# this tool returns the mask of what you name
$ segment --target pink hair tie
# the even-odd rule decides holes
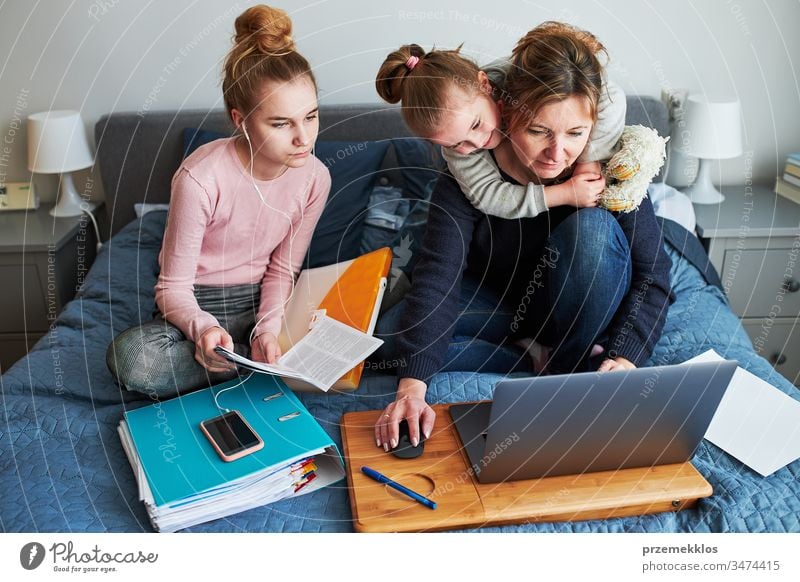
[[[409,57],[405,64],[405,65],[409,70],[409,71],[413,70],[415,66],[419,63],[420,58],[416,56],[412,56],[410,57]]]

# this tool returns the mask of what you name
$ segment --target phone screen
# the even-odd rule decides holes
[[[229,456],[257,446],[261,442],[259,438],[246,423],[237,411],[232,411],[222,415],[202,422],[208,435],[219,447],[222,453]]]

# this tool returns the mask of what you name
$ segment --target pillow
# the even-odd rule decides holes
[[[317,141],[314,154],[330,169],[332,180],[330,195],[311,242],[308,253],[305,267],[310,268],[337,263],[359,256],[365,213],[373,186],[389,145],[388,141],[375,142]]]
[[[227,134],[220,132],[195,128],[185,128],[183,131],[183,157],[184,159],[194,152],[197,148],[201,146],[221,138],[231,137]]]
[[[414,200],[429,200],[434,187],[441,173],[447,171],[447,166],[441,154],[440,148],[423,139],[417,138],[400,138],[392,141],[398,167],[401,171],[405,184],[405,196]]]

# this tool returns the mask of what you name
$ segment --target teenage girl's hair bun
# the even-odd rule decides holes
[[[245,114],[249,114],[258,102],[258,93],[266,81],[283,82],[292,82],[302,77],[308,78],[316,90],[316,83],[308,61],[298,52],[291,35],[292,25],[290,18],[283,10],[263,5],[258,5],[245,10],[235,21],[234,43],[225,60],[223,72],[223,95],[227,111],[233,120],[232,113],[234,108]]]
[[[264,5],[255,5],[244,12],[235,20],[235,44],[243,49],[243,52],[257,52],[267,56],[283,54],[297,50],[292,35],[292,22],[286,12],[280,9]]]
[[[422,60],[426,55],[426,51],[418,44],[408,44],[401,47],[387,56],[380,68],[375,81],[376,89],[380,97],[387,102],[393,104],[400,102],[404,97],[403,89],[406,80],[414,71],[407,66],[408,61],[412,56]],[[417,69],[423,63],[419,62],[413,69]]]

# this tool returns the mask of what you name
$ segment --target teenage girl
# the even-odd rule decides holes
[[[213,350],[219,345],[263,362],[274,363],[281,354],[277,340],[284,306],[290,295],[331,186],[329,171],[312,153],[319,126],[316,82],[308,62],[297,51],[291,35],[292,23],[284,11],[259,4],[245,11],[235,20],[235,42],[225,61],[223,86],[224,104],[238,134],[202,146],[187,158],[173,177],[170,209],[159,261],[161,269],[155,291],[157,319],[125,331],[112,342],[107,355],[108,366],[119,383],[126,388],[161,398],[223,381],[236,375],[234,367]]]
[[[409,44],[388,55],[380,69],[376,79],[376,87],[380,96],[389,103],[401,102],[404,120],[416,134],[442,147],[442,151],[449,168],[470,203],[484,213],[504,218],[533,217],[556,206],[595,207],[605,184],[598,162],[611,158],[624,128],[626,108],[625,95],[618,86],[604,78],[597,110],[597,119],[585,149],[572,169],[571,178],[565,175],[563,181],[547,186],[531,183],[521,187],[504,182],[488,150],[496,148],[505,136],[500,124],[503,108],[512,104],[514,98],[505,89],[505,81],[511,66],[510,58],[496,61],[482,70],[456,50],[434,50],[427,52],[419,45]],[[526,43],[536,43],[544,59],[557,63],[557,55],[548,54],[549,39],[568,30],[600,56],[606,51],[593,35],[560,22],[545,22],[528,33],[524,39]],[[587,128],[575,127],[570,135],[573,141],[584,139]],[[530,78],[531,85],[538,84],[538,79]]]

